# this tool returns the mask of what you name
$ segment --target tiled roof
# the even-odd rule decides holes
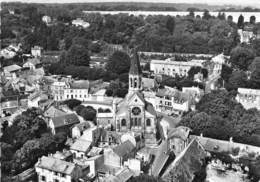
[[[74,81],[70,83],[70,87],[74,89],[89,89],[89,81],[87,80],[76,80],[78,81]]]
[[[135,148],[135,146],[128,140],[122,143],[123,144],[116,146],[114,149],[113,147],[114,154],[115,152],[118,156],[122,157],[128,154],[134,150]]]
[[[87,152],[89,149],[91,145],[91,142],[86,140],[80,139],[81,138],[77,139],[71,146],[70,149],[73,150],[79,151],[82,152]]]
[[[35,58],[31,58],[30,60],[29,58],[25,64],[28,63],[32,63],[30,64],[36,65],[41,63],[39,59]]]
[[[62,115],[66,115],[66,113],[58,109],[53,106],[49,107],[44,113],[44,116],[47,117],[52,117],[50,118],[57,117]]]
[[[69,175],[71,175],[74,170],[75,170],[76,166],[75,164],[65,161],[51,157],[49,157],[43,156],[36,164],[35,166],[41,168],[48,169],[48,170],[57,172],[62,173]]]
[[[80,123],[80,122],[76,114],[65,114],[67,115],[62,115],[57,117],[53,117],[52,120],[55,128],[57,128],[63,126],[75,124]]]
[[[159,176],[160,173],[163,168],[169,157],[169,155],[167,151],[167,141],[163,141],[160,145],[158,150],[156,154],[156,157],[153,163],[152,168],[152,172],[154,176]]]

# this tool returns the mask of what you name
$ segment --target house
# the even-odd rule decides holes
[[[75,80],[77,81],[72,81],[67,84],[69,84],[68,87],[65,87],[64,92],[64,97],[62,97],[66,100],[67,99],[75,99],[83,101],[87,99],[88,98],[89,86],[89,81],[87,80]]]
[[[108,149],[104,150],[104,164],[116,167],[122,167],[125,161],[126,161],[130,158],[134,158],[135,154],[135,147],[132,142],[131,142],[128,140],[117,146],[112,149]]]
[[[236,97],[237,102],[241,103],[245,109],[248,109],[255,108],[259,110],[260,110],[260,90],[255,89],[239,88],[238,89],[238,93]]]
[[[112,126],[113,128],[112,122],[114,118],[114,116],[112,112],[104,113],[102,113],[98,112],[96,116],[97,120],[95,121],[97,121],[97,125],[100,126],[104,126],[102,127],[113,129]]]
[[[51,22],[51,17],[50,17],[46,15],[45,14],[42,18],[42,21],[47,25],[49,25]]]
[[[47,95],[42,93],[43,92],[37,91],[35,92],[30,95],[29,94],[28,101],[28,106],[31,107],[39,107],[39,102],[43,100],[47,100],[48,98],[48,96]]]
[[[89,141],[94,144],[96,144],[98,141],[101,135],[101,129],[95,126],[90,128],[89,128],[84,131],[83,132],[83,136],[82,134],[81,139],[83,139]]]
[[[8,66],[7,66],[3,68],[3,73],[6,79],[16,79],[18,77],[18,73],[21,69],[21,67],[15,64],[12,65]]]
[[[200,67],[204,67],[204,64],[205,60],[202,60],[194,59],[190,61],[179,61],[174,59],[176,58],[169,58],[165,60],[151,60],[150,67],[150,71],[152,71],[156,74],[161,74],[170,76],[174,77],[177,75],[182,77],[183,76],[188,76],[188,72],[191,68],[192,67],[196,66]]]
[[[54,135],[60,132],[64,132],[68,135],[72,134],[71,133],[71,128],[76,124],[80,123],[79,119],[76,114],[67,114],[65,115],[57,116],[50,119],[49,123],[49,127],[50,127],[52,132]]]
[[[175,90],[165,89],[159,89],[156,94],[156,105],[155,107],[157,111],[161,112],[165,112],[169,114],[176,113],[176,114],[180,114],[189,110],[190,104],[188,94],[181,92],[176,89]]]
[[[97,171],[101,165],[102,167],[104,163],[104,156],[102,155],[98,155],[88,158],[74,158],[73,162],[80,166],[87,166],[85,165],[89,166],[90,171],[88,175],[88,177],[93,178],[96,176],[97,176]]]
[[[50,106],[44,113],[44,117],[46,118],[50,118],[48,119],[52,118],[64,115],[65,115],[67,114],[63,111],[59,109],[54,106]]]
[[[88,129],[89,127],[90,129],[90,126],[89,121],[86,121],[82,122],[78,124],[75,125],[72,129],[72,138],[78,138],[82,136],[84,131]]]
[[[68,81],[64,80],[65,81],[61,80],[59,81],[54,81],[54,82],[51,87],[52,94],[54,98],[55,101],[61,101],[65,100],[64,95],[64,90],[67,88],[69,88],[69,84]]]
[[[37,58],[42,56],[43,48],[39,46],[35,46],[31,48],[31,53],[33,57]]]
[[[70,147],[70,151],[73,153],[74,158],[81,158],[86,157],[86,156],[90,149],[92,142],[90,141],[85,140],[81,138],[77,139]]]
[[[39,66],[41,63],[39,59],[37,58],[32,58],[28,59],[26,63],[23,64],[23,67],[26,68],[30,68],[30,70],[34,70],[39,67]]]
[[[80,18],[78,18],[72,21],[72,25],[76,26],[77,27],[87,28],[91,25],[87,22],[86,22]]]
[[[48,181],[55,182],[69,182],[78,181],[79,178],[89,172],[89,167],[87,166],[79,166],[73,163],[61,160],[56,158],[51,157],[42,156],[35,165],[35,170],[37,174],[39,182],[50,182]]]
[[[128,167],[124,167],[126,168],[121,169],[117,172],[115,174],[111,174],[107,176],[107,177],[100,181],[103,182],[126,182],[136,175],[135,172],[134,172],[130,169]]]
[[[196,87],[192,86],[193,87],[183,87],[182,90],[183,93],[187,93],[189,96],[189,98],[195,100],[196,102],[200,102],[199,101],[202,97],[204,94],[204,90],[199,88],[200,87]]]

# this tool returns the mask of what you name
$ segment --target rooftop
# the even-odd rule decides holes
[[[72,163],[58,159],[51,157],[42,156],[36,164],[35,167],[37,167],[47,169],[51,171],[53,171],[69,175],[72,174],[72,173],[76,167],[76,165]]]
[[[53,123],[55,128],[61,127],[66,125],[70,125],[80,123],[80,122],[76,114],[65,114],[67,115],[63,115],[55,117],[52,118]]]
[[[89,89],[89,81],[87,80],[76,80],[78,81],[74,81],[70,82],[70,87],[74,89]]]
[[[78,139],[71,145],[70,149],[73,150],[79,151],[82,152],[86,152],[88,151],[90,147],[92,142],[85,140],[78,138],[80,139]]]
[[[12,65],[4,67],[4,70],[8,72],[12,72],[17,71],[21,69],[21,67],[15,64]]]

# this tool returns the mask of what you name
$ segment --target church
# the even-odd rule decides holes
[[[131,64],[129,72],[129,86],[128,93],[125,98],[119,101],[114,100],[113,105],[113,118],[111,118],[112,122],[102,122],[102,124],[98,120],[98,125],[110,124],[112,125],[111,130],[115,131],[118,133],[125,133],[130,132],[135,134],[141,136],[145,144],[156,144],[156,136],[157,116],[156,112],[152,104],[146,101],[142,92],[143,88],[142,77],[142,72],[137,52],[135,51],[131,59]]]

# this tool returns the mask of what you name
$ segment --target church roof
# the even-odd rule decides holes
[[[131,60],[131,64],[129,74],[133,74],[134,75],[139,74],[143,73],[142,72],[140,64],[139,57],[136,50],[134,50],[134,52],[133,56]]]

